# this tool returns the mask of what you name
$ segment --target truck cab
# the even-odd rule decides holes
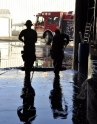
[[[52,41],[54,33],[55,30],[58,29],[63,32],[64,32],[63,29],[64,31],[63,25],[64,27],[63,20],[63,19],[67,18],[65,17],[66,13],[67,12],[41,12],[43,13],[38,13],[36,16],[36,18],[35,29],[38,35],[38,37],[46,39],[45,40],[46,44],[48,44],[49,45]]]

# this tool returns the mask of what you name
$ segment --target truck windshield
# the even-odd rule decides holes
[[[42,16],[37,16],[37,22],[36,23],[40,24],[44,24],[44,17]]]
[[[59,17],[53,17],[53,24],[59,24]]]
[[[49,16],[48,19],[48,24],[59,24],[59,17],[54,16],[54,17]]]

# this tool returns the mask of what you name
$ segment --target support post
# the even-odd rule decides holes
[[[79,35],[80,21],[80,10],[81,10],[80,6],[81,0],[76,0],[76,1],[75,5],[76,3],[75,7],[75,20],[74,33],[74,46],[73,50],[74,48],[73,53],[74,57],[72,58],[74,58],[73,61],[73,68],[74,70],[78,70],[78,46],[80,38],[79,40]]]

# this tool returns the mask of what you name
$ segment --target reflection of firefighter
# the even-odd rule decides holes
[[[63,95],[62,94],[62,89],[60,85],[60,80],[57,78],[55,78],[53,84],[53,90],[51,90],[49,98],[50,98],[51,107],[53,114],[53,116],[55,119],[59,117],[63,119],[66,119],[68,114],[68,113],[67,110],[68,112],[68,107],[66,103],[65,103],[64,107],[63,105],[62,101],[63,103],[62,99]]]
[[[23,106],[18,107],[17,113],[19,118],[21,122],[25,122],[25,124],[31,124],[31,122],[35,120],[36,116],[36,108],[34,106],[34,100],[35,92],[33,88],[34,87],[28,87],[30,88],[25,88],[21,89],[24,90],[22,92],[24,93],[20,96],[23,98]]]
[[[24,83],[25,85],[23,89],[22,87],[22,92],[21,97],[23,100],[23,105],[19,107],[18,108],[17,113],[19,117],[20,121],[25,122],[25,124],[31,124],[32,120],[33,122],[36,117],[36,107],[35,109],[34,105],[35,91],[31,85],[31,84],[28,83],[30,83],[28,78],[27,78],[25,74]],[[29,86],[27,85],[29,84]]]

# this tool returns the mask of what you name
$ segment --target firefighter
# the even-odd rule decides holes
[[[24,62],[25,73],[27,73],[24,75],[28,76],[28,77],[30,81],[30,72],[33,66],[35,59],[36,61],[35,48],[35,44],[37,41],[37,34],[35,30],[31,29],[32,24],[33,25],[31,21],[29,20],[27,20],[25,24],[25,25],[27,28],[21,31],[18,38],[20,38],[18,39],[24,43],[24,48],[23,46],[24,50],[22,52],[22,58]]]
[[[68,46],[69,40],[69,36],[65,34],[61,34],[59,30],[57,30],[59,29],[55,30],[55,35],[54,35],[51,49],[51,58],[53,59],[53,63],[54,69],[55,77],[59,77],[59,72],[61,68],[63,59],[64,57],[64,45],[66,49],[67,44]]]

